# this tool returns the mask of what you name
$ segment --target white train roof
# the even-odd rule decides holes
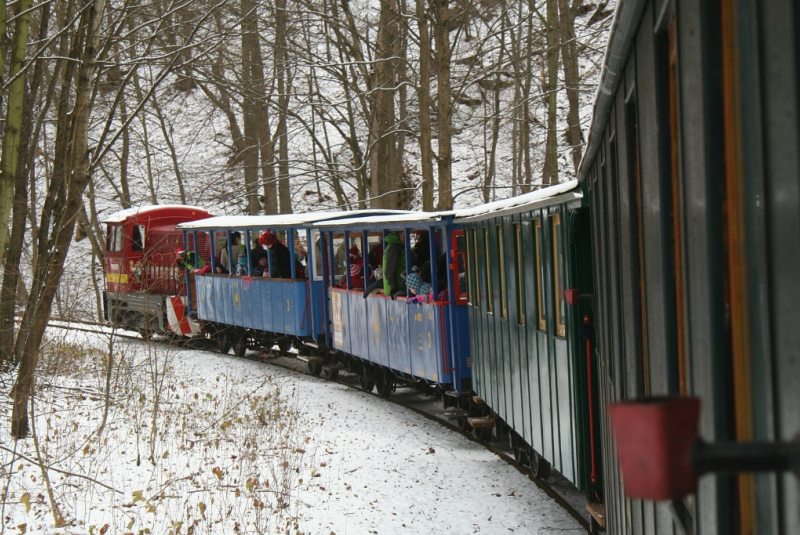
[[[545,206],[582,198],[582,194],[579,188],[577,179],[537,190],[526,194],[477,206],[473,208],[455,210],[455,221],[476,221],[530,210]]]
[[[121,223],[132,216],[145,214],[153,211],[167,209],[183,209],[203,211],[207,213],[207,209],[194,206],[166,204],[167,205],[150,205],[128,208],[111,214],[105,217],[101,222],[107,224]]]
[[[381,214],[407,214],[408,211],[369,209],[356,211],[327,211],[287,214],[251,216],[247,215],[229,216],[219,216],[191,222],[181,223],[177,228],[189,230],[234,229],[258,229],[287,228],[305,226],[310,226],[317,222],[335,219],[351,218],[355,214],[364,214],[365,216]]]

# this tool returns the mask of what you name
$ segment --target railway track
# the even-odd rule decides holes
[[[445,409],[440,399],[433,395],[413,388],[398,386],[397,390],[388,398],[376,394],[372,394],[377,400],[402,406],[480,444],[527,476],[541,489],[572,515],[590,533],[590,517],[586,511],[586,496],[554,469],[546,481],[532,476],[529,468],[518,463],[514,458],[509,446],[507,437],[493,435],[489,440],[481,440],[472,433],[464,430],[458,423],[458,419],[463,416],[454,408]],[[52,318],[49,323],[50,327],[67,330],[105,335],[113,335],[119,338],[147,343],[149,341],[174,345],[191,349],[217,353],[216,345],[205,339],[187,340],[156,336],[151,340],[145,339],[138,333],[116,328],[106,323],[93,321]],[[270,352],[256,351],[250,350],[244,358],[280,367],[301,374],[313,377],[302,355],[293,354],[282,354],[276,349]],[[359,382],[359,376],[343,369],[334,382],[363,392]]]

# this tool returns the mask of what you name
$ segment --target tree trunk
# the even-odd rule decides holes
[[[543,169],[542,186],[558,184],[557,107],[558,61],[559,40],[558,27],[558,16],[556,0],[547,0],[546,53],[546,69],[545,98],[547,113],[547,130],[545,154],[545,159]]]
[[[25,237],[28,188],[28,180],[33,168],[33,153],[30,149],[39,135],[34,136],[34,104],[37,100],[44,72],[44,61],[38,60],[35,65],[29,88],[25,95],[21,125],[19,151],[15,179],[11,232],[3,264],[3,279],[0,291],[0,361],[13,362],[16,304],[20,298],[18,287],[22,282],[19,271],[19,266]],[[43,42],[48,32],[51,8],[50,4],[45,4],[42,9],[41,20],[39,31],[39,41]],[[47,106],[45,106],[37,127],[37,132],[41,125]]]
[[[420,40],[420,73],[418,93],[419,97],[419,110],[420,132],[419,140],[421,159],[422,185],[422,203],[423,211],[434,211],[434,192],[432,137],[430,84],[431,80],[431,50],[427,14],[424,0],[416,0],[416,11]]]
[[[579,85],[580,81],[575,30],[575,18],[578,8],[582,5],[582,0],[574,0],[571,8],[568,0],[557,0],[560,14],[562,44],[561,51],[567,99],[569,104],[567,115],[567,138],[571,148],[574,174],[577,174],[582,154],[583,137],[580,122]]]
[[[34,278],[30,299],[23,318],[23,326],[17,340],[17,347],[21,355],[17,378],[13,390],[13,404],[11,424],[11,433],[14,438],[25,438],[29,431],[28,402],[33,390],[35,369],[38,361],[39,349],[50,314],[52,305],[73,235],[78,214],[82,208],[82,196],[89,179],[88,173],[90,162],[88,147],[88,134],[92,105],[91,96],[97,51],[98,31],[105,8],[105,0],[95,0],[84,10],[71,58],[80,62],[73,106],[70,102],[75,62],[71,61],[65,70],[59,105],[53,173],[42,213],[42,223],[39,227],[39,253],[34,270]]]
[[[288,146],[288,132],[287,127],[289,96],[288,91],[287,30],[287,0],[276,0],[275,11],[275,64],[277,81],[279,114],[277,131],[276,135],[279,149],[278,176],[279,209],[282,214],[292,213],[291,191],[289,175]]]
[[[448,6],[448,0],[432,0],[434,23],[434,37],[436,46],[435,55],[435,61],[437,77],[438,147],[438,187],[439,193],[438,210],[450,210],[453,206],[452,181],[452,149],[451,145],[452,129],[451,64],[452,53],[450,39],[450,12]]]
[[[22,69],[28,42],[29,26],[29,12],[31,5],[31,0],[19,0],[15,20],[15,26],[9,75],[10,82],[5,129],[2,146],[2,157],[0,161],[0,255],[5,255],[6,243],[8,236],[8,224],[11,212],[16,176],[22,121],[25,86],[25,77]]]
[[[242,32],[241,36],[242,72],[242,102],[244,137],[244,144],[242,156],[245,191],[248,207],[248,214],[257,216],[262,209],[258,199],[259,193],[258,180],[259,166],[257,107],[256,96],[253,91],[252,66],[255,54],[254,49],[258,41],[256,15],[256,3],[252,0],[241,0],[241,23]]]
[[[397,194],[396,189],[398,181],[396,165],[396,155],[395,110],[394,103],[397,72],[397,60],[395,54],[398,39],[397,16],[397,0],[386,0],[381,2],[381,10],[378,31],[378,41],[375,61],[373,65],[374,72],[372,120],[370,130],[370,187],[371,207],[376,208],[397,208]]]

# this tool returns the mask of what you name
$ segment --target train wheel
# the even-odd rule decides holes
[[[322,366],[321,375],[324,379],[333,380],[337,380],[339,373],[339,369]]]
[[[217,335],[217,341],[218,351],[223,354],[228,354],[231,348],[232,344],[231,339],[231,334],[224,332],[219,332]]]
[[[549,478],[551,470],[551,464],[535,451],[531,450],[530,452],[531,462],[531,472],[534,477],[545,481]]]
[[[246,332],[242,332],[236,339],[233,345],[234,354],[239,357],[244,357],[247,350],[247,346],[248,336]]]
[[[309,373],[314,376],[319,376],[322,371],[322,363],[316,359],[312,359],[307,362],[308,365]]]
[[[394,384],[393,378],[391,374],[387,372],[383,371],[384,372],[378,372],[375,383],[376,388],[379,395],[383,397],[388,398],[391,394],[393,390]]]
[[[375,381],[371,377],[370,371],[366,368],[363,368],[359,376],[359,380],[360,388],[365,392],[370,392],[374,389],[375,385]]]
[[[278,348],[281,355],[286,355],[291,348],[292,344],[291,340],[283,338],[285,339],[279,339],[277,343]]]

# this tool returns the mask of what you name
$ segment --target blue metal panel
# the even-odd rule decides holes
[[[196,278],[197,307],[198,319],[213,320],[214,310],[213,304],[211,301],[213,294],[213,282],[210,277],[200,276]]]
[[[265,285],[263,281],[255,279],[249,287],[250,289],[250,302],[249,300],[250,313],[252,318],[251,323],[252,328],[259,330],[264,330],[263,297],[263,292]]]
[[[411,373],[416,376],[434,381],[447,380],[442,376],[441,341],[439,334],[439,307],[435,305],[424,304],[407,306],[410,349],[410,361]]]
[[[386,342],[389,359],[389,367],[402,373],[405,368],[410,368],[407,305],[405,300],[397,300],[385,299],[387,312],[386,323],[388,335]]]
[[[307,336],[312,333],[310,317],[311,312],[310,307],[310,303],[308,293],[308,286],[306,281],[297,281],[290,284],[294,293],[294,302],[296,303],[295,314],[295,320],[297,328],[297,334],[300,336]]]
[[[282,286],[274,281],[270,281],[267,283],[271,289],[271,300],[270,302],[273,328],[274,332],[279,333],[285,332],[284,311],[286,307],[284,299]]]
[[[253,286],[252,280],[244,279],[242,281],[241,295],[242,311],[242,326],[250,328],[256,328],[257,324],[257,316],[253,308],[257,295],[257,291]]]
[[[352,325],[350,337],[352,354],[365,359],[369,359],[369,336],[367,310],[367,300],[360,294],[348,294],[348,299],[351,325]]]
[[[266,283],[261,284],[261,288],[260,292],[262,304],[262,322],[263,330],[270,332],[275,332],[276,328],[274,320],[272,307],[273,285]]]
[[[244,320],[242,296],[242,278],[232,278],[232,293],[233,315],[233,319],[232,324],[238,326],[244,326]]]
[[[292,283],[275,281],[271,283],[280,288],[282,298],[280,303],[281,311],[280,315],[282,328],[281,332],[294,335],[298,334],[299,323],[296,314],[299,306],[301,314],[303,303],[297,304],[296,297]]]
[[[447,323],[451,335],[448,339],[448,356],[447,365],[452,368],[451,377],[454,387],[458,391],[462,391],[462,382],[463,380],[472,378],[472,369],[468,365],[468,360],[471,354],[470,349],[469,328],[468,330],[469,317],[467,306],[459,306],[451,305],[440,311],[441,314],[450,314],[451,322]],[[449,333],[443,333],[444,336]]]
[[[385,302],[389,300],[381,297],[367,297],[368,320],[367,331],[369,334],[369,360],[374,363],[388,367],[389,361],[387,338],[388,334],[386,327],[386,309]]]
[[[233,299],[233,294],[234,280],[230,278],[220,279],[221,290],[218,295],[217,300],[221,305],[221,307],[224,312],[224,323],[231,325],[234,324]]]
[[[313,281],[310,283],[311,289],[310,316],[312,320],[313,330],[316,339],[321,336],[327,333],[325,321],[325,287],[323,282],[319,281]]]

